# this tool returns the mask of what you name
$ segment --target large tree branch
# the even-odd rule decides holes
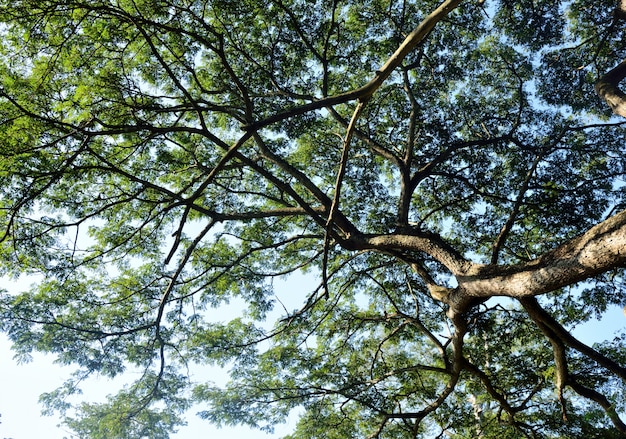
[[[626,94],[618,87],[619,83],[626,77],[626,59],[603,76],[596,82],[595,89],[597,93],[609,106],[615,114],[626,118]]]
[[[453,274],[458,276],[468,272],[474,264],[468,261],[459,253],[449,245],[438,235],[433,233],[421,232],[414,234],[401,232],[381,235],[361,235],[353,236],[341,243],[344,247],[353,250],[371,250],[385,252],[391,251],[412,252],[421,252],[430,256],[442,264]]]
[[[537,325],[542,332],[548,339],[553,348],[553,352],[555,365],[555,384],[559,401],[561,405],[562,415],[563,421],[567,422],[567,407],[563,391],[570,380],[570,378],[565,345],[562,339],[544,322],[541,308],[533,298],[528,298],[528,300],[523,299],[520,301],[528,313],[531,318]]]
[[[355,250],[414,252],[424,253],[445,266],[456,278],[458,285],[456,289],[440,288],[444,291],[435,298],[449,304],[453,313],[464,312],[470,305],[495,296],[504,296],[520,298],[540,295],[614,269],[626,267],[626,210],[596,225],[583,234],[570,240],[558,247],[527,263],[511,266],[482,265],[471,262],[442,239],[439,235],[421,232],[414,234],[404,232],[381,235],[360,235],[350,236],[341,243],[344,248]]]
[[[506,267],[474,265],[469,272],[457,276],[459,287],[454,293],[460,300],[484,299],[495,296],[523,297],[539,295],[584,280],[613,269],[626,267],[626,211],[623,211],[591,228],[583,234],[548,252],[536,259],[524,264]]]

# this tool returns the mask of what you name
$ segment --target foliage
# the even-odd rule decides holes
[[[526,0],[448,1],[312,0],[70,0],[1,0],[0,9],[0,267],[2,276],[37,275],[39,280],[29,291],[0,294],[0,329],[11,337],[17,357],[26,361],[33,350],[55,353],[60,363],[77,365],[77,379],[42,397],[51,411],[62,412],[66,424],[80,438],[165,438],[185,421],[182,414],[194,403],[203,418],[218,424],[246,424],[269,431],[294,411],[302,414],[290,438],[509,438],[620,437],[626,430],[619,417],[626,409],[624,334],[589,348],[569,334],[572,328],[626,302],[623,255],[600,252],[612,261],[583,272],[564,256],[569,245],[586,250],[578,236],[612,240],[625,237],[625,125],[594,92],[594,82],[626,57],[624,22],[612,2]],[[139,369],[141,377],[105,402],[70,405],[79,381],[91,374],[115,377]],[[512,293],[513,275],[538,273],[545,267],[563,269],[562,279],[546,288],[537,274],[524,293]],[[192,379],[190,370],[208,365],[228,366],[231,380],[225,389]],[[281,296],[274,287],[278,279],[308,273],[299,287]],[[231,302],[244,303],[241,315],[227,321],[220,312]],[[470,294],[474,280],[499,288]],[[281,299],[299,305],[283,309]]]

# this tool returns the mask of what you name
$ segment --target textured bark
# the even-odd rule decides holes
[[[617,66],[608,72],[597,81],[595,85],[595,89],[597,93],[609,106],[615,114],[626,118],[626,95],[618,86],[621,81],[626,77],[626,59]],[[620,0],[617,5],[614,12],[615,22],[626,20],[626,0]]]
[[[626,211],[623,211],[591,228],[583,234],[570,240],[562,245],[527,263],[513,266],[483,265],[469,262],[437,235],[427,234],[414,235],[403,233],[384,235],[352,237],[343,243],[345,247],[355,250],[371,250],[385,252],[395,251],[425,253],[445,266],[456,278],[459,287],[444,292],[445,288],[433,285],[429,285],[433,297],[449,304],[453,314],[465,311],[470,305],[495,296],[504,296],[518,298],[540,295],[620,267],[626,267]]]
[[[613,269],[626,266],[626,211],[623,211],[593,227],[583,234],[567,242],[553,250],[528,263],[516,266],[504,267],[490,266],[474,267],[475,272],[457,276],[460,294],[474,298],[486,298],[494,296],[522,297],[539,295],[583,280]]]
[[[626,76],[626,60],[625,60],[598,80],[595,85],[595,89],[597,93],[609,106],[615,114],[626,118],[626,94],[619,89],[618,85]]]
[[[465,259],[442,239],[438,235],[427,233],[412,234],[406,233],[388,234],[363,237],[356,236],[351,240],[354,245],[353,249],[368,249],[384,251],[417,251],[425,253],[434,258],[448,269],[452,274],[457,275],[463,274],[471,270],[474,265]]]

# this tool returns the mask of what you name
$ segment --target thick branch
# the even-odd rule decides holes
[[[626,267],[626,211],[623,211],[591,228],[585,233],[546,253],[537,259],[521,265],[505,267],[474,265],[471,271],[457,277],[459,287],[455,294],[464,300],[500,296],[518,297],[536,296],[592,277],[616,268]]]
[[[445,266],[456,278],[458,285],[457,289],[444,289],[446,293],[435,298],[449,304],[453,313],[463,312],[472,304],[494,296],[504,296],[520,298],[540,295],[614,269],[626,267],[626,211],[622,211],[555,249],[528,263],[512,266],[479,265],[466,259],[439,236],[435,234],[419,232],[414,235],[401,232],[382,235],[351,235],[341,243],[343,247],[352,250],[419,252],[426,254]]]
[[[615,114],[626,118],[626,94],[618,87],[619,83],[626,77],[626,59],[617,66],[600,78],[595,85],[595,89],[597,93],[609,106]]]
[[[401,232],[392,234],[355,236],[341,244],[345,247],[354,250],[372,250],[385,252],[391,250],[397,251],[422,252],[430,256],[445,266],[453,274],[458,276],[467,273],[474,264],[463,258],[463,256],[450,246],[438,235],[431,233],[421,232],[415,235],[407,234]]]
[[[597,93],[609,106],[615,114],[626,118],[626,94],[619,89],[618,85],[626,76],[626,60],[625,60],[601,77],[595,84],[595,89]],[[614,12],[614,20],[610,28],[615,26],[617,22],[626,19],[626,0],[619,0]]]
[[[469,371],[473,375],[479,378],[485,389],[493,399],[497,401],[504,410],[513,418],[516,410],[511,406],[507,399],[507,395],[501,392],[496,388],[487,374],[477,366],[466,359],[464,359],[464,369]]]

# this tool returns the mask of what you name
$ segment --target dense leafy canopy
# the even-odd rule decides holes
[[[290,438],[611,438],[626,434],[620,415],[626,410],[624,334],[589,347],[569,334],[572,328],[626,302],[624,279],[626,132],[619,111],[621,69],[605,75],[626,57],[625,12],[609,1],[488,0],[484,1],[378,0],[1,0],[0,5],[0,263],[3,276],[38,275],[32,290],[0,296],[0,329],[9,335],[21,360],[34,350],[56,353],[59,363],[77,365],[76,379],[42,398],[80,438],[164,438],[184,422],[183,413],[194,404],[209,421],[269,429],[296,409],[301,416]],[[129,369],[142,371],[138,379],[105,402],[68,406],[81,380],[93,373],[115,378]],[[232,379],[225,390],[195,380],[189,371],[210,363],[229,367]],[[282,294],[285,309],[274,291],[275,280],[299,272],[308,273],[299,287]],[[216,311],[234,300],[245,305],[239,318],[224,321]]]

